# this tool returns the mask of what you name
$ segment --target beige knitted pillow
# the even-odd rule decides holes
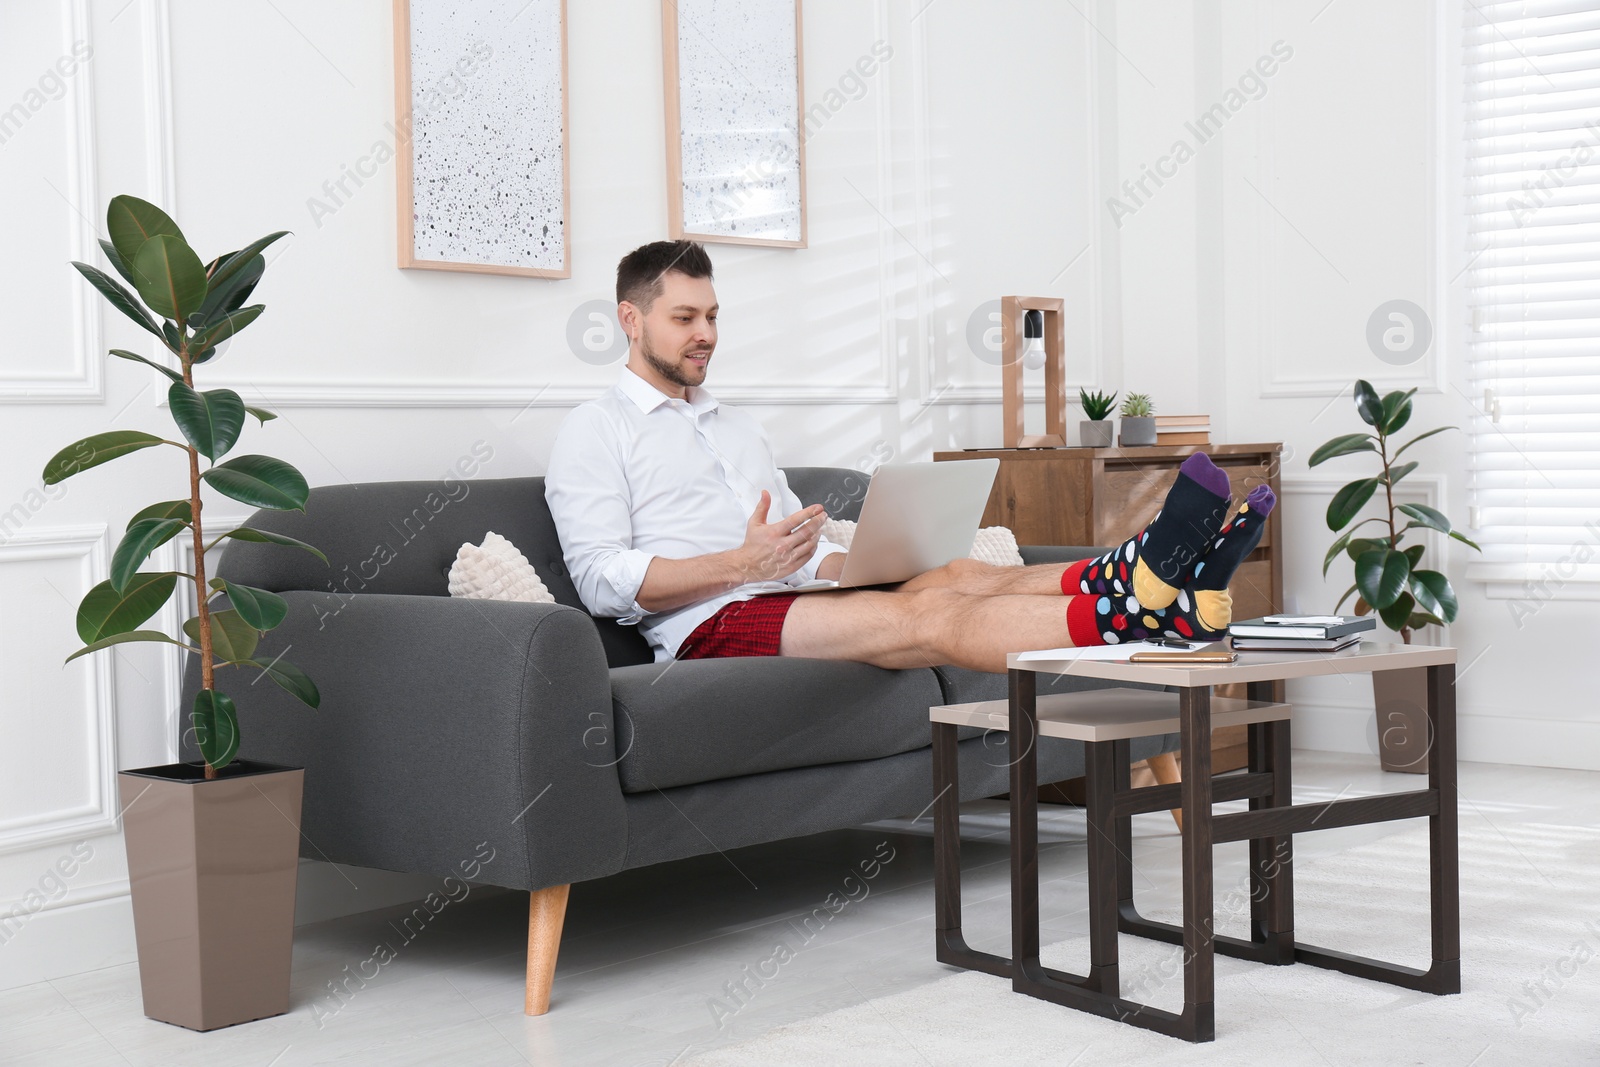
[[[1006,527],[998,526],[978,530],[970,558],[998,566],[1022,566],[1023,562],[1013,532]],[[828,519],[822,526],[822,538],[848,549],[853,541],[857,523],[851,520]]]
[[[463,543],[449,574],[449,593],[453,597],[535,603],[555,603],[555,599],[545,586],[528,560],[503,536],[491,531],[486,534],[481,546]]]

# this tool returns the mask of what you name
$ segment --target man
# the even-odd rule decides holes
[[[1275,499],[1265,485],[1257,488],[1231,523],[1228,478],[1201,453],[1186,461],[1160,515],[1139,535],[1097,560],[1018,568],[958,560],[888,589],[842,590],[801,595],[782,591],[808,579],[839,577],[845,550],[821,539],[822,506],[802,507],[777,467],[764,434],[752,417],[720,405],[703,385],[717,342],[717,305],[709,256],[693,241],[649,243],[623,257],[617,272],[618,321],[629,339],[629,358],[616,388],[574,410],[560,431],[550,459],[545,489],[573,581],[590,612],[638,624],[660,660],[735,655],[779,655],[857,660],[888,668],[950,664],[1003,673],[1007,652],[1173,636],[1219,639],[1232,616],[1227,580],[1259,539]],[[1039,506],[1070,506],[1070,501],[1045,501]]]

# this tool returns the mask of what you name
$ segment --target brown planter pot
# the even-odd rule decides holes
[[[1429,769],[1429,756],[1432,741],[1426,712],[1427,690],[1427,671],[1423,669],[1377,671],[1372,673],[1380,762],[1383,770],[1407,773],[1426,774]]]
[[[238,759],[211,781],[202,780],[197,766],[178,764],[120,772],[119,778],[144,1009],[148,1017],[203,1032],[288,1011],[303,771]]]

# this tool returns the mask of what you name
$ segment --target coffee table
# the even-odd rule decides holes
[[[1308,964],[1435,994],[1460,992],[1455,690],[1454,648],[1367,642],[1335,653],[1243,653],[1228,665],[1157,665],[1019,653],[1008,656],[1008,742],[1010,755],[1012,956],[971,950],[961,933],[956,723],[934,721],[936,955],[941,961],[1010,978],[1015,991],[1191,1041],[1214,1040],[1214,953],[1273,965]],[[1037,750],[1040,725],[1036,686],[1039,673],[1176,687],[1184,779],[1176,785],[1129,788],[1127,741],[1115,742],[1109,801],[1112,841],[1091,827],[1090,889],[1091,974],[1079,975],[1047,968],[1040,963]],[[1271,703],[1277,683],[1287,679],[1426,668],[1431,755],[1426,789],[1294,805],[1287,721],[1254,722],[1249,725],[1249,766],[1244,772],[1212,779],[1210,751],[1213,685],[1244,682],[1250,702]],[[1293,935],[1292,837],[1297,833],[1409,818],[1429,819],[1432,965],[1422,970],[1301,943]],[[1133,903],[1131,816],[1177,806],[1183,811],[1181,926],[1141,917]],[[1115,945],[1118,931],[1183,945],[1184,1008],[1174,1013],[1120,997]],[[1251,932],[1248,940],[1214,933],[1212,848],[1217,842],[1250,841]],[[1249,799],[1250,811],[1213,815],[1213,802]]]

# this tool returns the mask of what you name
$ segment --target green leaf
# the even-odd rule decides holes
[[[246,411],[251,415],[258,419],[259,424],[263,425],[268,421],[275,419],[278,417],[275,413],[258,407],[246,406]]]
[[[169,378],[174,382],[182,383],[183,379],[180,374],[141,355],[124,350],[112,349],[109,354],[123,359],[143,363]]]
[[[1452,525],[1449,519],[1436,509],[1424,505],[1414,504],[1398,504],[1397,510],[1415,520],[1416,524],[1448,534],[1452,529]]]
[[[204,689],[197,693],[191,716],[196,742],[205,761],[213,768],[221,769],[232,761],[239,747],[239,730],[235,705],[231,698],[222,693]]]
[[[139,294],[152,310],[175,323],[182,324],[200,307],[206,297],[206,279],[203,265],[193,250],[178,237],[158,234],[146,241],[132,263]]]
[[[69,662],[80,657],[121,643],[140,642],[161,642],[186,647],[183,643],[159,631],[139,630],[107,637],[88,645],[69,656],[64,662]]]
[[[266,673],[277,684],[309,707],[316,708],[320,706],[320,693],[312,680],[298,667],[280,658],[268,663],[253,661],[245,665],[257,667]]]
[[[177,519],[187,523],[192,521],[191,501],[187,500],[173,500],[155,504],[141,510],[130,519],[127,528],[131,529],[134,524],[144,519]]]
[[[1381,401],[1371,384],[1364,380],[1358,380],[1355,384],[1353,392],[1359,414],[1363,421],[1374,428],[1381,426],[1383,414]]]
[[[240,663],[252,658],[260,639],[260,632],[245,621],[235,608],[210,613],[212,653],[217,660],[228,663]],[[200,642],[199,617],[187,619],[183,625],[184,632],[198,646]]]
[[[98,243],[108,261],[116,272],[130,285],[136,285],[135,280],[127,264],[111,242],[101,238]]]
[[[110,572],[111,586],[119,593],[124,591],[138,569],[154,549],[172,539],[188,525],[183,521],[173,518],[148,518],[132,522],[113,554]]]
[[[248,455],[236,458],[202,472],[202,477],[218,491],[231,498],[256,507],[278,510],[304,510],[309,493],[309,487],[300,472],[288,463],[266,456]]]
[[[1413,613],[1407,621],[1406,625],[1413,630],[1417,630],[1426,625],[1443,625],[1443,620],[1426,613],[1419,612]]]
[[[1381,402],[1382,420],[1380,424],[1382,432],[1387,436],[1393,434],[1409,420],[1412,412],[1411,399],[1417,391],[1416,387],[1404,392],[1397,390],[1385,395]]]
[[[1378,609],[1378,614],[1386,626],[1393,630],[1398,631],[1407,625],[1416,605],[1411,595],[1403,593],[1388,607]]]
[[[74,260],[72,265],[116,308],[142,328],[159,338],[164,337],[155,321],[131,293],[99,269]]]
[[[251,267],[251,262],[267,247],[282,237],[287,235],[289,231],[277,231],[251,243],[243,249],[223,257],[219,257],[216,268],[211,271],[208,282],[211,292],[215,293],[227,286],[239,275]]]
[[[1329,459],[1348,454],[1359,452],[1372,452],[1377,450],[1372,435],[1363,433],[1342,435],[1326,442],[1313,453],[1307,466],[1314,467]]]
[[[213,462],[232,448],[242,431],[246,415],[245,407],[239,395],[229,388],[199,392],[180,381],[169,388],[169,405],[173,418],[191,445]]]
[[[285,535],[257,530],[247,527],[241,527],[221,535],[225,537],[253,543],[265,543],[297,548],[309,552],[327,564],[328,560],[324,553],[315,547],[303,541]]]
[[[255,320],[265,309],[265,305],[253,305],[226,314],[221,319],[197,334],[191,345],[191,351],[195,353],[196,362],[205,362],[214,354],[213,349]]]
[[[109,202],[107,214],[107,230],[114,248],[125,264],[132,266],[145,242],[154,236],[165,235],[183,240],[182,232],[172,218],[155,205],[131,196],[119,195]]]
[[[1408,463],[1390,467],[1387,478],[1387,482],[1391,487],[1415,470],[1420,465],[1414,461]]]
[[[1346,552],[1350,559],[1354,561],[1364,554],[1371,551],[1389,548],[1387,538],[1352,538],[1347,547]]]
[[[1334,610],[1336,612],[1340,611],[1345,601],[1354,593],[1358,593],[1358,586],[1354,584],[1342,594],[1337,603]]]
[[[1466,537],[1459,532],[1452,530],[1449,535],[1452,539],[1457,540],[1473,548],[1473,549],[1482,552],[1481,547],[1475,542]]]
[[[288,612],[288,602],[279,595],[262,589],[230,582],[220,578],[214,578],[208,583],[211,587],[226,594],[231,605],[245,622],[259,631],[270,631],[282,623]]]
[[[1418,544],[1404,550],[1406,556],[1413,571],[1418,565],[1425,550],[1425,546]]]
[[[1323,565],[1323,575],[1325,578],[1333,560],[1337,558],[1345,549],[1349,542],[1352,534],[1347,532],[1336,540],[1326,553]]]
[[[1410,574],[1410,564],[1404,553],[1381,547],[1365,553],[1355,561],[1355,580],[1363,598],[1381,611],[1392,605],[1403,592]]]
[[[1431,430],[1419,435],[1403,445],[1395,452],[1393,458],[1397,458],[1402,453],[1413,445],[1431,436],[1450,430],[1458,429],[1454,426],[1445,426]]]
[[[1429,570],[1417,570],[1410,575],[1410,588],[1417,602],[1423,609],[1448,623],[1454,621],[1459,610],[1458,600],[1451,584],[1446,576],[1440,572]]]
[[[133,452],[165,443],[162,438],[141,431],[121,430],[98,434],[74,443],[56,454],[46,465],[43,472],[43,482],[48,485],[58,483],[79,472],[105,463]]]
[[[226,260],[215,270],[210,273],[209,292],[197,313],[203,323],[208,323],[223,313],[237,309],[263,275],[266,264],[264,257],[256,254],[231,271]],[[223,270],[230,270],[228,275],[219,285],[218,276]]]
[[[178,576],[175,572],[140,573],[120,592],[116,591],[109,581],[100,582],[85,595],[78,610],[76,622],[78,635],[87,644],[93,644],[105,638],[129,632],[148,619],[165,604],[175,589]]]
[[[1329,529],[1336,532],[1350,523],[1370,499],[1375,491],[1379,481],[1377,476],[1348,483],[1335,494],[1326,512],[1326,522]]]

